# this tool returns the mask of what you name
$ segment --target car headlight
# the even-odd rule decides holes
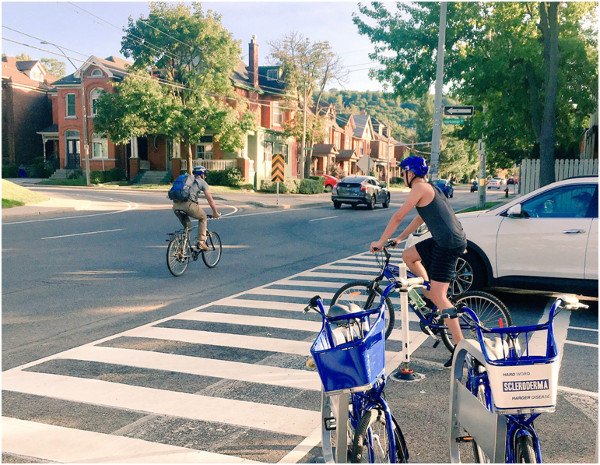
[[[429,232],[428,228],[426,224],[422,224],[416,231],[412,233],[412,235],[418,237],[423,235]]]

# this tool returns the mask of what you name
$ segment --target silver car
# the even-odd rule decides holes
[[[370,176],[364,176],[352,175],[341,180],[332,190],[332,198],[333,204],[336,209],[340,208],[342,204],[349,204],[355,207],[360,204],[366,205],[368,209],[374,209],[377,203],[381,203],[384,208],[388,208],[390,203],[390,193],[385,184]]]

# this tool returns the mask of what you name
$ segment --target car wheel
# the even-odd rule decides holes
[[[468,249],[466,254],[459,257],[455,271],[455,275],[451,284],[451,291],[454,295],[456,289],[462,288],[462,292],[469,290],[473,290],[480,289],[487,284],[487,273],[484,265],[480,257],[472,250]]]
[[[333,204],[335,209],[339,209],[341,207],[341,203],[337,201],[333,201]]]
[[[330,185],[326,185],[328,186],[324,186],[324,191],[329,193],[330,192],[332,191],[332,186]]]
[[[390,203],[390,195],[388,194],[385,200],[382,205],[383,207],[384,208],[388,208]]]
[[[369,210],[373,210],[375,208],[376,202],[375,195],[371,196],[370,200],[367,206]]]

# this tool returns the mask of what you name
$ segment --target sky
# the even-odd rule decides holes
[[[103,58],[113,55],[124,58],[120,53],[123,28],[127,26],[129,15],[134,18],[147,17],[149,10],[148,2],[78,2],[58,1],[36,2],[14,2],[2,1],[2,52],[10,56],[26,53],[33,59],[56,58],[66,63],[68,75],[76,70],[68,59],[63,57],[60,48],[78,68],[91,54]],[[260,65],[271,64],[268,59],[270,49],[267,42],[282,39],[286,33],[298,31],[313,42],[328,41],[348,71],[348,80],[343,84],[333,83],[329,88],[363,91],[369,90],[374,91],[382,90],[381,84],[367,76],[369,68],[379,66],[370,60],[367,54],[374,49],[368,38],[359,34],[352,20],[352,12],[358,12],[357,2],[333,1],[329,2],[307,1],[302,2],[284,1],[252,2],[213,1],[201,2],[204,10],[213,10],[221,15],[223,25],[241,44],[243,62],[248,63],[248,45],[253,35],[257,35]]]

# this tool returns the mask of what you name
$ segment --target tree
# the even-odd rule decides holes
[[[209,11],[205,15],[199,3],[174,5],[158,2],[151,3],[148,18],[141,17],[135,21],[130,17],[122,42],[121,54],[134,59],[133,71],[137,71],[118,85],[118,93],[105,95],[98,107],[99,118],[95,119],[95,126],[109,133],[113,140],[126,141],[127,136],[157,134],[162,134],[188,145],[188,171],[192,169],[193,144],[200,142],[200,138],[208,131],[213,132],[222,149],[230,152],[243,147],[246,131],[253,127],[254,117],[245,104],[236,95],[230,78],[241,54],[240,45],[221,24],[220,16]],[[149,69],[154,70],[161,80],[149,79]]]
[[[449,93],[462,102],[474,104],[478,111],[460,134],[475,141],[485,132],[488,157],[512,163],[539,153],[543,166],[542,183],[551,182],[554,153],[557,147],[568,153],[576,151],[581,131],[597,104],[598,57],[596,4],[574,2],[559,4],[554,3],[478,2],[448,3],[448,23],[446,33],[445,80]],[[435,78],[435,62],[440,7],[438,3],[398,3],[396,13],[390,13],[382,3],[373,3],[371,8],[360,5],[361,18],[355,14],[354,21],[362,34],[368,35],[376,47],[370,58],[379,60],[385,68],[371,72],[378,80],[391,83],[397,95],[417,97],[427,90]]]
[[[43,58],[40,60],[50,75],[59,78],[66,76],[66,64],[54,58]]]
[[[302,112],[298,112],[295,121],[290,129],[292,134],[297,135],[301,127],[303,136],[309,134],[314,141],[313,134],[318,134],[319,123],[314,120],[309,123],[308,108],[309,102],[315,101],[316,115],[318,120],[321,100],[327,85],[333,81],[343,82],[345,78],[345,72],[338,56],[332,52],[329,42],[317,42],[313,43],[298,32],[291,32],[280,40],[268,42],[271,49],[270,57],[283,68],[283,75],[288,91],[292,93],[297,101],[302,103]],[[304,161],[309,157],[303,145],[300,160],[300,167],[299,172],[307,177],[309,164]],[[305,134],[304,127],[304,109],[307,114],[306,123],[307,129]]]

